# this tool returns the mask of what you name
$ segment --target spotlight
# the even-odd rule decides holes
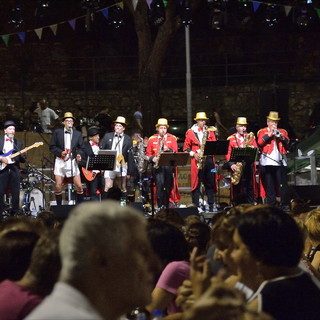
[[[293,8],[292,15],[293,24],[300,28],[305,29],[313,26],[317,24],[319,20],[315,9],[313,8],[312,3],[307,1],[305,4],[301,4]]]
[[[17,1],[16,6],[16,7],[11,10],[9,15],[9,19],[8,23],[13,25],[16,29],[20,28],[24,23],[24,20],[23,11],[21,7]]]
[[[216,8],[215,8],[211,11],[210,18],[210,23],[213,30],[219,31],[224,27],[225,23],[225,12],[220,9]]]
[[[124,25],[124,14],[122,9],[118,6],[114,6],[109,9],[109,25],[113,26],[116,29],[118,29]]]
[[[278,6],[273,4],[269,4],[265,6],[264,7],[264,11],[262,14],[262,24],[269,28],[275,28],[279,26],[283,21],[285,18],[284,6]]]
[[[165,20],[165,8],[162,0],[153,0],[151,4],[150,20],[153,25],[155,26],[159,26],[163,24]]]
[[[189,4],[189,1],[184,1],[181,3],[180,10],[180,15],[179,13],[181,20],[181,24],[184,25],[188,25],[192,24],[192,10]]]
[[[42,21],[47,13],[50,6],[50,0],[38,0],[37,6],[35,10],[35,16],[39,23]]]

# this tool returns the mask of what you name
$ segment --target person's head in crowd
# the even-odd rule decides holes
[[[185,225],[185,221],[184,220],[181,216],[178,211],[177,211],[173,208],[162,208],[164,209],[160,209],[155,215],[154,218],[159,220],[167,222],[175,226],[180,229]]]
[[[317,247],[320,243],[320,209],[314,209],[309,212],[304,223],[307,229],[308,235],[309,238],[312,246]]]
[[[48,108],[48,103],[47,99],[43,98],[39,101],[40,108],[43,110],[46,110],[44,109]]]
[[[145,219],[140,213],[128,206],[123,207],[114,201],[107,200],[99,202],[82,203],[72,210],[61,232],[60,239],[60,251],[62,266],[59,281],[67,283],[78,290],[85,296],[104,319],[114,319],[137,306],[144,306],[150,302],[153,285],[153,270],[155,259],[147,237]]]
[[[303,200],[301,199],[292,199],[290,203],[290,212],[294,217],[296,216],[303,220],[305,220],[306,217],[308,212],[311,210],[310,205]]]
[[[233,275],[237,274],[236,265],[231,257],[231,253],[233,248],[233,244],[232,239],[235,228],[235,224],[237,217],[240,213],[235,208],[232,212],[227,215],[223,214],[219,218],[212,227],[211,232],[211,236],[210,241],[214,248],[213,260],[212,263],[215,264],[218,262],[224,268],[228,275]]]
[[[294,219],[278,208],[266,205],[258,205],[247,209],[243,215],[239,216],[236,226],[236,229],[233,236],[234,248],[232,256],[239,269],[259,270],[262,276],[266,279],[270,278],[271,269],[274,276],[277,272],[284,272],[289,269],[297,266],[300,260],[304,246],[302,233]]]
[[[61,262],[59,252],[59,231],[55,230],[53,231],[49,231],[42,235],[37,242],[32,252],[30,265],[23,278],[17,283],[21,285],[29,287],[33,293],[42,296],[48,295],[52,290],[58,278],[61,267]]]
[[[38,213],[38,220],[42,222],[45,227],[49,229],[60,229],[62,226],[62,221],[56,217],[56,215],[51,211],[43,211]]]
[[[185,216],[184,221],[185,227],[183,228],[187,228],[190,225],[196,223],[201,222],[200,216],[198,215],[190,215],[186,217]]]
[[[161,270],[169,263],[173,261],[181,261],[189,259],[189,254],[188,245],[186,240],[182,231],[173,225],[167,222],[155,219],[149,219],[147,229],[149,239],[152,247],[154,251],[159,258],[161,262]]]
[[[31,257],[33,249],[39,238],[39,234],[33,231],[20,229],[9,229],[4,230],[0,232],[0,282],[6,279],[14,281],[20,280],[30,265]]]
[[[185,237],[188,243],[189,248],[190,252],[191,252],[194,247],[198,247],[198,253],[201,254],[205,254],[208,248],[208,244],[210,239],[210,234],[211,230],[209,226],[206,224],[202,222],[198,222],[190,225],[186,228],[185,233]]]
[[[0,224],[0,232],[4,230],[14,229],[15,230],[32,231],[38,233],[39,235],[45,231],[45,229],[42,223],[37,219],[30,219],[29,217],[25,216],[14,216],[4,220],[2,220]]]
[[[111,200],[120,201],[122,196],[123,196],[123,194],[120,188],[118,187],[111,187],[108,191],[105,197],[105,199]]]

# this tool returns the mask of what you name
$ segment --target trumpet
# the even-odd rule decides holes
[[[274,129],[273,131],[273,135],[278,138],[282,137],[282,136],[281,132],[277,129]]]

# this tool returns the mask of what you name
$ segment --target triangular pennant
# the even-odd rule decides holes
[[[261,3],[259,2],[253,1],[253,5],[254,11],[255,13],[259,7]]]
[[[151,4],[153,0],[147,0],[147,4],[149,8],[150,10],[151,8]]]
[[[316,11],[319,18],[320,18],[320,8],[315,8]]]
[[[6,46],[8,46],[8,42],[10,37],[10,35],[9,34],[1,36]]]
[[[134,11],[135,11],[135,10],[137,6],[138,0],[132,0],[132,3]]]
[[[164,7],[167,7],[167,4],[168,0],[163,0]]]
[[[43,28],[39,28],[34,30],[40,41],[42,37]]]
[[[109,16],[109,12],[108,8],[106,8],[101,11],[102,14],[105,18],[106,19],[108,20]]]
[[[57,32],[57,26],[59,25],[55,24],[54,25],[50,25],[50,28],[55,36],[56,36]]]
[[[20,32],[19,31],[18,36],[23,44],[25,43],[26,33],[24,32]]]
[[[124,6],[123,2],[121,2],[117,4],[123,11]]]
[[[291,11],[292,7],[293,6],[284,6],[286,16],[288,16],[290,11]]]
[[[68,20],[68,22],[72,29],[75,30],[76,23],[76,19],[70,19],[72,20]]]

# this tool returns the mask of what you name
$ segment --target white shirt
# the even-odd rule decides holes
[[[31,320],[103,320],[103,318],[85,296],[79,291],[75,288],[66,283],[58,282],[55,286],[53,292],[36,308],[24,319]]]
[[[56,120],[59,116],[51,109],[47,107],[46,109],[42,110],[41,109],[40,119],[42,128],[45,134],[46,133],[50,133],[53,132],[49,129],[47,127],[51,125],[51,121]]]
[[[4,146],[2,152],[3,150],[3,154],[4,154],[14,149],[14,138],[9,138],[9,137],[5,135],[4,138]],[[15,162],[14,159],[12,159],[8,157],[7,156],[8,162],[8,164],[11,164]],[[10,139],[10,141],[7,141],[7,139]]]

